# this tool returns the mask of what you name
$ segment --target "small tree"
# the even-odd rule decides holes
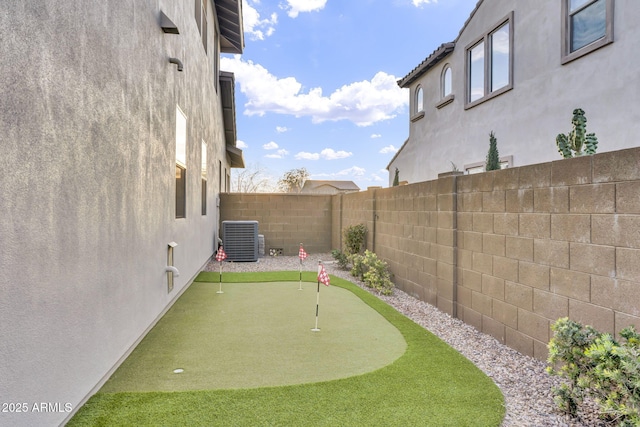
[[[233,192],[248,193],[270,193],[275,191],[275,178],[269,176],[261,165],[257,164],[253,164],[242,170],[232,169],[232,173],[231,188]]]
[[[399,184],[399,171],[397,167],[395,169],[395,174],[392,186],[398,186]]]
[[[490,145],[489,150],[487,156],[485,169],[486,171],[497,170],[501,169],[500,165],[499,154],[497,147],[497,141],[493,131],[491,131],[489,137],[490,135]]]
[[[303,187],[304,183],[308,178],[309,174],[306,168],[300,168],[287,171],[278,181],[278,187],[280,191],[289,193],[294,192],[299,193]]]

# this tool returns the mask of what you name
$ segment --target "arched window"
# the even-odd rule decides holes
[[[452,93],[452,74],[451,67],[447,64],[443,69],[441,86],[442,88],[442,98],[446,97]]]
[[[416,114],[421,112],[424,111],[424,92],[422,87],[418,86],[416,90],[415,99],[415,112]]]

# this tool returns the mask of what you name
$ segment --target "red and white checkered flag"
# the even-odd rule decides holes
[[[224,251],[222,246],[219,248],[215,258],[218,262],[225,260],[227,257],[226,253]]]
[[[322,283],[327,286],[331,285],[330,284],[330,280],[329,276],[326,271],[323,264],[320,264],[318,270],[318,281]]]
[[[300,255],[298,255],[301,261],[302,261],[307,258],[308,255],[302,246],[303,245],[300,245],[299,254]]]

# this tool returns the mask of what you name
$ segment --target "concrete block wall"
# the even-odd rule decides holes
[[[330,252],[332,236],[332,199],[331,195],[287,194],[259,194],[223,193],[220,199],[220,221],[229,220],[257,220],[259,232],[265,239],[265,254],[269,255],[269,248],[283,249],[283,255],[297,255],[300,243],[304,244],[305,249],[309,254]]]
[[[221,203],[221,219],[258,219],[268,247],[277,243],[285,248],[285,254],[295,255],[300,241],[312,252],[325,252],[342,246],[342,229],[363,222],[368,229],[366,246],[389,264],[396,287],[460,319],[522,353],[544,360],[547,356],[547,344],[552,335],[550,327],[558,318],[566,316],[606,332],[616,333],[632,324],[640,329],[640,147],[589,156],[472,175],[443,177],[436,180],[389,188],[371,188],[363,192],[329,196],[224,194]]]
[[[376,189],[369,189],[368,191],[349,193],[334,196],[334,200],[341,200],[333,204],[340,204],[341,210],[340,229],[334,232],[334,238],[332,242],[332,247],[343,249],[344,237],[341,231],[352,225],[363,224],[367,227],[366,242],[366,249],[373,250],[375,234],[373,217],[374,213],[374,204]]]
[[[520,352],[542,359],[547,357],[547,344],[552,336],[550,326],[557,318],[567,316],[605,332],[616,333],[630,324],[640,326],[640,204],[640,148],[466,176],[458,177],[458,268],[458,317]]]
[[[377,255],[389,263],[396,286],[417,298],[428,302],[445,312],[455,315],[456,306],[455,277],[457,273],[455,266],[457,261],[455,254],[456,228],[455,206],[457,202],[455,195],[455,177],[440,180],[376,190],[375,199],[370,205],[375,205],[375,221],[369,229],[375,228],[375,245],[372,246]]]

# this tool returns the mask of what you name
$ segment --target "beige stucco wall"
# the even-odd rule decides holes
[[[0,395],[3,402],[25,402],[30,413],[0,413],[0,424],[16,426],[58,425],[69,415],[64,404],[69,403],[74,410],[95,389],[187,285],[211,256],[217,231],[218,160],[227,168],[220,103],[216,91],[212,55],[206,57],[195,22],[193,1],[166,1],[136,2],[117,0],[86,2],[30,1],[1,2],[0,20],[2,95],[0,99],[0,242]],[[179,105],[187,116],[187,214],[185,219],[175,219],[175,105]],[[200,164],[202,139],[208,144],[208,180],[207,216],[200,212]],[[180,271],[172,292],[167,291],[167,244],[176,241],[175,265]],[[161,9],[178,25],[180,35],[164,34],[158,24]],[[30,411],[35,403],[61,403],[62,412],[37,413]],[[209,46],[214,46],[214,17],[210,9]],[[184,73],[168,62],[169,57],[178,57],[184,62]]]
[[[410,100],[419,84],[424,88],[425,116],[414,122],[408,121],[409,141],[389,166],[391,186],[396,166],[400,172],[400,179],[413,183],[437,178],[438,173],[450,171],[452,161],[461,171],[467,165],[485,161],[489,145],[489,132],[495,132],[500,156],[513,156],[514,167],[559,159],[555,139],[558,134],[570,132],[573,108],[582,108],[586,112],[588,132],[595,132],[599,140],[598,153],[637,146],[634,124],[640,120],[640,109],[629,107],[637,103],[636,93],[640,93],[640,80],[636,78],[640,70],[640,59],[629,53],[636,50],[639,36],[640,2],[616,1],[615,7],[613,43],[565,65],[561,65],[561,1],[551,0],[530,2],[513,0],[491,0],[482,3],[460,35],[453,52],[411,85]],[[465,111],[465,56],[467,46],[492,28],[512,11],[514,36],[513,89]],[[440,77],[445,64],[451,65],[454,101],[440,109],[436,108],[440,98]],[[431,52],[427,46],[425,57]]]

